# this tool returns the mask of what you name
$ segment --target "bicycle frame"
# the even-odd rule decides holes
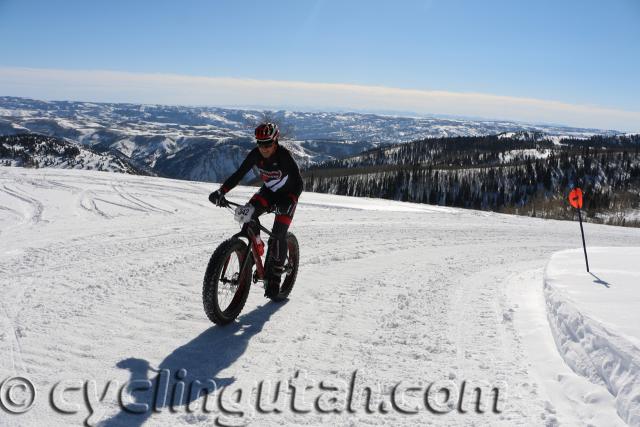
[[[265,276],[265,268],[258,250],[257,236],[252,227],[248,226],[246,229],[246,233],[241,231],[234,236],[246,237],[249,241],[249,244],[243,256],[243,262],[240,271],[243,272],[249,261],[249,253],[253,257],[256,268],[257,276],[259,280],[264,280]],[[258,225],[259,230],[264,231],[270,238],[272,235],[271,231],[261,225],[258,220],[252,220],[248,223]],[[236,207],[241,205],[227,200],[228,204]]]
[[[287,299],[295,283],[298,271],[299,252],[299,242],[293,233],[287,232],[282,243],[282,237],[262,226],[258,217],[253,215],[250,222],[244,224],[240,231],[217,246],[208,263],[204,278],[202,291],[203,307],[208,319],[219,325],[225,325],[234,321],[243,309],[250,294],[252,283],[262,282],[264,286],[264,296],[277,303]],[[269,240],[269,247],[264,260],[263,243],[259,239],[261,230],[265,232]],[[242,206],[221,198],[216,201],[217,206],[233,210],[232,206]],[[236,219],[241,215],[247,215],[251,209],[239,211]],[[286,255],[279,253],[283,249],[282,244],[286,244]],[[283,255],[285,258],[282,266],[279,264]],[[276,236],[279,244],[274,244]],[[272,262],[276,266],[271,270]],[[254,260],[256,268],[251,264]]]

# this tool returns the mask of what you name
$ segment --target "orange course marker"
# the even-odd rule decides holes
[[[579,188],[575,188],[570,192],[569,197],[569,201],[572,207],[576,208],[577,209],[581,209],[583,204],[583,194],[581,189]]]
[[[586,267],[588,273],[589,271],[589,266],[584,235],[583,225],[582,227],[581,209],[583,205],[583,193],[580,188],[576,187],[570,192],[569,197],[569,201],[572,207],[577,209],[583,245]]]

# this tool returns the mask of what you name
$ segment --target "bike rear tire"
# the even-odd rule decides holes
[[[225,325],[235,320],[242,310],[249,294],[253,259],[249,260],[243,271],[239,271],[244,263],[244,256],[252,256],[247,250],[247,244],[239,238],[234,237],[220,244],[211,257],[205,275],[203,283],[203,304],[206,315],[214,324]],[[227,296],[230,301],[227,303]]]
[[[287,254],[287,258],[284,264],[285,270],[289,270],[282,280],[278,294],[276,296],[269,298],[273,301],[281,301],[287,299],[292,290],[296,280],[297,276],[299,261],[299,245],[296,237],[293,233],[287,232],[287,245],[288,249]]]

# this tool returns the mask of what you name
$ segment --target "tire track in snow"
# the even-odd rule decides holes
[[[8,346],[10,351],[10,357],[12,368],[15,373],[22,372],[26,373],[28,371],[24,362],[22,354],[22,347],[20,343],[20,336],[8,311],[5,304],[0,300],[0,304],[4,313],[4,319],[5,326],[3,329],[4,331],[10,330],[9,337],[9,342]],[[3,335],[7,336],[6,331]]]
[[[459,286],[455,289],[451,317],[454,327],[455,357],[456,363],[453,374],[459,378],[474,379],[473,377],[493,377],[498,381],[503,381],[507,384],[505,409],[502,418],[511,422],[539,418],[547,425],[556,425],[553,406],[541,400],[536,381],[531,377],[525,364],[526,356],[523,352],[519,338],[511,324],[511,315],[506,306],[503,281],[512,277],[514,272],[532,268],[532,262],[519,260],[518,256],[524,254],[511,247],[489,255],[493,264],[498,263],[504,266],[497,271],[493,265],[478,263],[478,259],[468,258],[474,254],[458,253],[456,262],[463,264],[468,272],[458,272]]]
[[[109,204],[114,206],[138,212],[149,213],[148,209],[143,208],[136,206],[138,205],[133,206],[116,202],[102,198],[97,197],[93,199],[95,204],[95,201],[99,201],[103,203]],[[112,216],[113,217],[117,215]]]
[[[157,296],[175,302],[186,299],[185,288],[172,277],[183,272],[198,271],[198,267],[202,267],[202,275],[211,243],[201,244],[200,257],[193,254],[194,243],[189,241],[190,236],[178,234],[174,237],[182,240],[182,246],[169,243],[170,233],[163,233],[158,240],[148,236],[128,240],[129,244],[122,245],[120,240],[109,240],[104,243],[111,248],[88,248],[82,244],[56,251],[56,257],[46,256],[53,252],[47,248],[40,253],[45,261],[42,270],[29,272],[29,279],[21,287],[32,282],[47,283],[47,290],[38,285],[33,297],[26,303],[23,298],[14,298],[17,306],[26,307],[44,306],[45,321],[32,324],[34,335],[46,333],[46,325],[53,321],[60,327],[74,331],[72,335],[60,337],[56,344],[43,349],[33,348],[28,354],[30,359],[36,359],[43,370],[59,369],[63,361],[68,366],[81,366],[89,359],[95,358],[92,348],[75,350],[79,337],[82,342],[94,342],[96,331],[103,330],[105,323],[118,326],[126,313],[129,327],[135,329],[132,325],[148,323],[147,310],[154,311],[158,304],[163,305],[162,300],[149,299],[148,283],[156,283]],[[132,348],[139,344],[137,334],[127,334],[118,340],[122,348]],[[76,259],[77,262],[59,265],[61,259]],[[101,258],[95,255],[105,251],[115,256]],[[153,248],[153,256],[139,248],[144,246]],[[188,310],[195,316],[201,313],[200,303],[197,310]],[[67,303],[73,301],[82,301],[82,306]],[[88,280],[78,280],[78,277],[93,277]],[[21,271],[18,281],[26,274]],[[165,321],[172,322],[170,315]],[[198,286],[202,278],[198,275]],[[86,255],[87,248],[91,253]]]
[[[115,235],[110,232],[92,236],[76,241],[73,245],[56,244],[40,248],[28,248],[19,258],[10,260],[4,263],[6,272],[17,272],[16,276],[28,276],[74,269],[81,270],[97,262],[104,264],[118,264],[118,260],[126,260],[132,257],[141,256],[157,250],[161,252],[168,250],[179,252],[186,249],[200,247],[215,248],[211,241],[216,241],[216,236],[211,233],[205,234],[200,230],[186,231],[180,227],[177,231],[173,231],[136,236],[124,235]]]
[[[112,218],[112,216],[107,214],[98,207],[95,202],[95,194],[90,190],[83,190],[78,198],[78,206],[84,211],[97,215],[106,219]]]
[[[2,206],[0,206],[0,210],[5,212],[16,219],[16,222],[22,222],[26,220],[26,219],[25,215],[18,211],[14,209],[8,207]],[[0,230],[0,233],[2,233],[2,230]]]
[[[129,192],[122,190],[120,186],[113,184],[112,187],[120,197],[129,202],[130,202],[148,212],[169,213],[174,213],[171,211],[159,208],[149,203],[143,201]]]
[[[174,212],[172,211],[160,208],[150,203],[144,201],[139,198],[131,193],[127,193],[127,196],[133,201],[137,203],[142,206],[146,206],[151,209],[151,210],[156,212],[163,213],[173,214]]]
[[[18,189],[10,189],[7,185],[3,185],[3,189],[0,189],[7,194],[20,200],[27,203],[32,209],[32,212],[29,217],[25,216],[26,222],[30,222],[36,224],[42,221],[42,217],[44,210],[44,205],[39,201],[31,197],[21,193]]]
[[[60,189],[69,191],[75,193],[81,191],[82,189],[81,187],[65,184],[54,179],[55,178],[59,178],[54,175],[52,176],[45,172],[42,177],[25,178],[22,183],[31,185],[37,189]]]

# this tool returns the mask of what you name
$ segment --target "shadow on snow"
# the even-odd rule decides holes
[[[218,374],[238,360],[246,350],[250,340],[261,331],[264,325],[269,319],[285,302],[280,304],[268,303],[240,317],[238,321],[223,327],[213,326],[190,341],[171,352],[160,364],[157,369],[152,368],[147,360],[135,358],[126,358],[117,363],[117,367],[131,371],[127,390],[134,400],[126,404],[126,409],[121,402],[121,411],[114,416],[100,423],[101,427],[130,426],[141,426],[156,411],[166,412],[175,410],[183,414],[187,413],[184,407],[204,396],[214,392],[215,388],[202,391],[200,396],[191,395],[190,385],[197,381],[204,385],[213,381],[217,390],[233,383],[236,378],[219,378]],[[202,409],[198,407],[192,416],[197,417],[202,415]],[[180,382],[184,383],[184,388],[180,394]]]

